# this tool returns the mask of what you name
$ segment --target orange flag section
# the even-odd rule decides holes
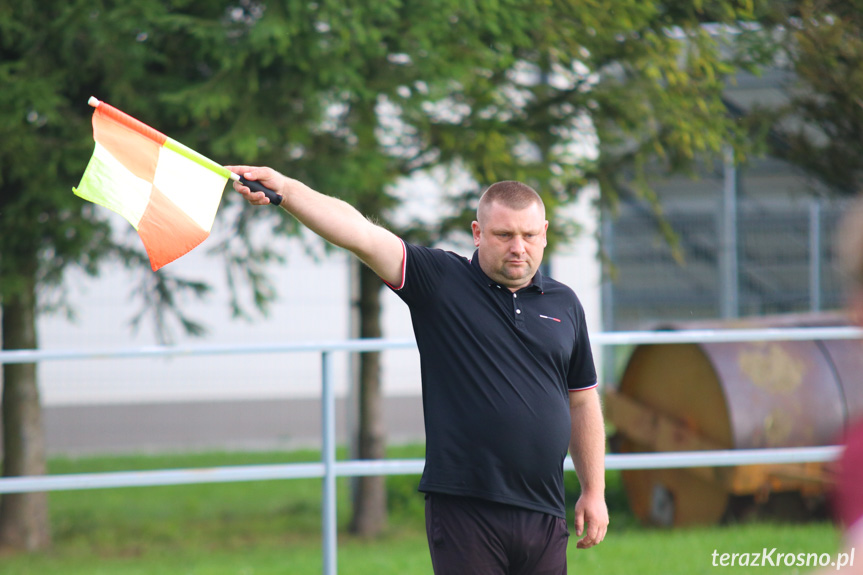
[[[207,238],[210,230],[203,230],[190,217],[180,210],[163,194],[154,186],[151,191],[150,201],[138,227],[138,231],[149,257],[154,271],[195,248]]]
[[[164,137],[159,141],[149,137],[123,123],[118,122],[102,109],[106,104],[102,104],[94,113],[92,120],[95,141],[102,145],[105,149],[134,175],[151,183],[154,179],[159,158],[159,153],[165,141]]]

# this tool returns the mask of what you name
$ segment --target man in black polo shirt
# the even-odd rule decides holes
[[[570,288],[538,272],[546,242],[547,223],[541,198],[530,187],[518,182],[500,182],[491,186],[481,198],[472,231],[477,249],[470,260],[452,253],[406,244],[390,232],[371,223],[345,202],[319,193],[268,168],[237,166],[230,169],[250,180],[258,180],[284,197],[280,205],[319,236],[354,253],[381,277],[409,307],[421,359],[426,440],[426,464],[419,489],[426,493],[426,525],[435,574],[565,574],[567,541],[562,464],[569,448],[583,490],[574,508],[578,548],[589,548],[603,540],[609,520],[604,497],[604,428],[583,308]],[[234,187],[254,205],[270,203],[264,195],[235,182]]]

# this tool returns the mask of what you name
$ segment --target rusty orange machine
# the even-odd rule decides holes
[[[848,422],[863,415],[863,339],[846,340],[668,344],[638,345],[632,353],[617,389],[605,393],[606,418],[617,430],[611,446],[620,453],[815,446],[836,444]],[[634,514],[644,523],[671,526],[717,523],[726,515],[732,502],[746,496],[760,503],[778,493],[796,493],[806,503],[822,502],[829,487],[829,467],[821,462],[724,467],[622,471],[622,481]],[[663,329],[802,327],[849,325],[842,315],[792,316],[720,323],[678,324]]]

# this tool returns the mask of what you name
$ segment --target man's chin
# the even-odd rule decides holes
[[[504,273],[508,274],[512,274],[522,276],[529,274],[530,270],[530,266],[526,263],[508,263],[504,265],[503,269]]]
[[[530,269],[518,268],[504,268],[502,275],[510,284],[521,284],[527,282],[533,277]]]

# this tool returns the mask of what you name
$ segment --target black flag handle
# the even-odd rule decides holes
[[[263,192],[272,204],[276,206],[280,205],[283,197],[274,191],[266,187],[257,181],[248,180],[241,175],[238,180],[245,186],[256,192]]]

